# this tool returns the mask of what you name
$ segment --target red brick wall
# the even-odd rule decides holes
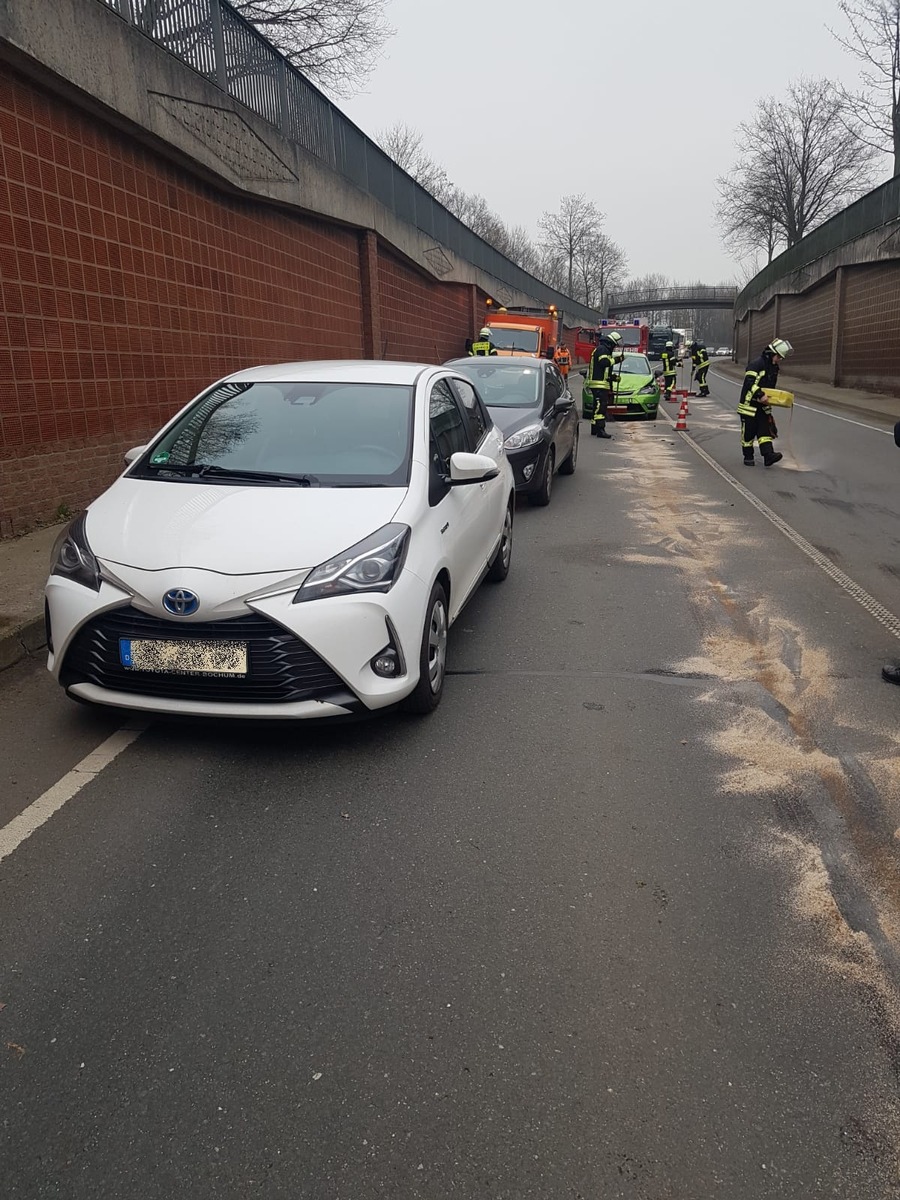
[[[440,363],[465,352],[465,341],[477,332],[472,325],[472,289],[469,285],[448,284],[437,287],[391,254],[383,247],[379,249],[379,294],[382,343],[378,356],[393,360]]]
[[[845,269],[843,314],[840,352],[839,385],[847,387],[871,388],[900,394],[900,263],[892,262]]]
[[[381,299],[382,335],[389,356],[439,361],[461,351],[472,330],[472,287],[439,284],[416,273],[356,232],[223,193],[16,74],[4,72],[0,83],[0,537],[88,504],[122,469],[122,450],[143,440],[210,381],[242,366],[304,358],[364,356],[364,322],[373,316],[360,291]]]

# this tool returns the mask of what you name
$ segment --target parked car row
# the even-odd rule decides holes
[[[243,370],[213,384],[178,413],[148,444],[128,451],[124,474],[60,534],[45,595],[50,670],[70,695],[80,701],[153,713],[260,718],[314,718],[372,712],[399,703],[416,714],[433,711],[443,694],[449,628],[484,577],[501,583],[511,567],[516,491],[538,506],[549,503],[555,471],[572,474],[578,457],[578,416],[566,383],[553,363],[531,358],[453,361],[441,367],[379,362],[296,363]]]

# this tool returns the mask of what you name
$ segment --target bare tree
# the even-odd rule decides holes
[[[423,136],[421,132],[401,122],[397,122],[392,126],[376,133],[376,140],[383,150],[405,171],[436,198],[445,203],[454,189],[444,168],[431,157],[424,148]]]
[[[603,232],[597,232],[584,239],[575,257],[575,293],[569,293],[589,307],[605,310],[608,294],[624,280],[627,266],[627,258],[623,249]]]
[[[831,30],[839,44],[861,62],[862,89],[855,92],[842,88],[842,97],[857,126],[872,148],[893,154],[893,175],[900,175],[900,0],[839,0],[838,7],[850,26],[851,36],[845,37]]]
[[[373,68],[383,46],[395,31],[384,20],[384,0],[298,0],[232,0],[234,8],[255,27],[302,72],[331,93],[346,97],[360,91]]]
[[[560,260],[566,263],[566,295],[573,296],[576,259],[588,239],[601,233],[603,217],[593,202],[583,194],[563,196],[559,210],[555,213],[544,212],[539,224],[547,253],[551,260]]]
[[[816,227],[870,187],[874,150],[860,136],[858,124],[847,110],[838,89],[827,79],[803,79],[791,85],[784,100],[769,98],[760,101],[752,119],[738,126],[739,161],[719,183],[720,200],[718,214],[723,235],[743,251],[764,250],[771,254],[781,242],[790,247]]]

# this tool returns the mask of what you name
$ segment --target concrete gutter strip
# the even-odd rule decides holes
[[[38,653],[46,648],[46,635],[43,614],[29,619],[12,629],[0,634],[0,671],[12,666],[27,656]]]

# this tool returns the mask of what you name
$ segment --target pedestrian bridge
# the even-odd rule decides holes
[[[609,296],[607,315],[611,317],[630,314],[642,314],[682,309],[733,309],[737,295],[737,287],[717,287],[701,285],[695,285],[688,287],[654,289],[640,292],[627,290]]]

